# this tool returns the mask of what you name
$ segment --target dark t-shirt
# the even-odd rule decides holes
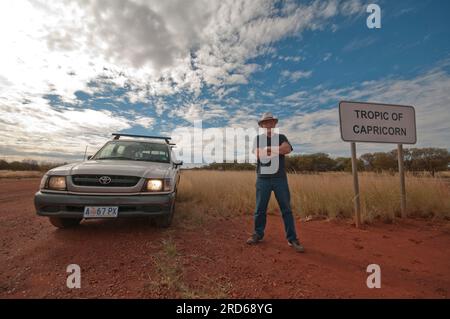
[[[258,158],[257,163],[257,177],[286,177],[285,164],[285,155],[278,154],[279,163],[278,168],[274,173],[267,173],[261,172],[261,167],[267,166],[268,168],[271,164],[271,160],[266,163],[262,163]],[[272,141],[276,139],[275,133],[271,138],[264,134],[256,136],[253,147],[254,152],[258,147],[262,148],[266,146],[272,146]],[[273,145],[274,146],[281,146],[285,141],[291,146],[291,150],[293,150],[292,146],[285,135],[279,133],[278,138],[278,145]],[[266,143],[264,146],[264,142],[260,143],[260,142],[264,138],[266,139]]]

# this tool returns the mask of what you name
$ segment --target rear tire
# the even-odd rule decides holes
[[[49,220],[52,225],[58,228],[64,229],[65,228],[70,228],[75,227],[79,225],[82,219],[80,218],[67,218],[53,217],[49,217]]]

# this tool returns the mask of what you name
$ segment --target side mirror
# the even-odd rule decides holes
[[[87,160],[90,160],[93,156],[94,155],[89,155],[87,158]]]
[[[172,163],[176,166],[180,166],[183,165],[183,161],[181,160],[177,160]]]

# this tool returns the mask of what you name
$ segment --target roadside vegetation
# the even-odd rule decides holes
[[[201,223],[205,218],[218,216],[227,217],[242,214],[253,214],[255,202],[255,172],[245,171],[226,171],[192,170],[182,172],[178,197],[177,215],[182,210],[182,218],[193,223]],[[312,174],[289,174],[289,180],[292,205],[294,214],[302,218],[349,218],[353,216],[353,193],[352,174],[344,172],[328,172]],[[390,223],[395,216],[400,215],[400,200],[399,175],[390,173],[381,173],[363,172],[359,174],[360,182],[362,217],[365,222],[371,222],[377,218]],[[450,218],[450,186],[444,177],[416,176],[411,173],[406,173],[407,211],[409,217]],[[269,214],[279,214],[275,198],[273,194],[269,206]]]
[[[39,178],[43,176],[44,172],[38,171],[20,171],[4,170],[0,170],[0,179],[7,179],[12,178],[16,179],[27,178]]]
[[[450,156],[448,150],[437,148],[404,148],[404,166],[406,170],[415,174],[422,175],[426,173],[433,176],[438,172],[444,172],[449,170]],[[286,157],[286,171],[293,173],[340,172],[351,172],[351,157],[343,157],[331,158],[327,153],[314,153],[316,154],[298,155],[290,155]],[[387,172],[394,173],[398,170],[397,151],[396,149],[389,152],[384,152],[368,153],[361,155],[357,162],[359,171],[374,172]],[[256,165],[248,163],[236,163],[212,163],[199,169],[216,170],[254,170]]]
[[[182,171],[177,203],[177,215],[183,222],[185,228],[195,228],[204,223],[206,219],[217,216],[228,217],[240,214],[253,214],[255,199],[255,165],[248,163],[214,163],[204,167]],[[286,167],[289,174],[293,212],[301,218],[348,218],[353,216],[353,189],[350,158],[331,158],[328,154],[318,153],[306,155],[294,155],[286,157]],[[407,211],[409,217],[450,218],[450,171],[448,170],[450,158],[448,150],[436,148],[413,148],[404,150],[405,154],[404,162],[406,171]],[[397,153],[394,151],[363,154],[358,161],[361,195],[362,217],[367,223],[379,218],[389,223],[400,213],[400,199],[399,178],[397,172]],[[0,178],[19,178],[40,177],[46,170],[63,164],[51,163],[40,163],[30,160],[19,162],[8,162],[0,159]],[[269,213],[280,213],[273,197],[269,206]]]
[[[63,165],[68,163],[61,163],[39,162],[34,160],[12,161],[0,160],[0,178],[35,178],[40,177],[47,171],[55,167]]]
[[[450,155],[447,149],[437,148],[404,148],[404,164],[405,170],[421,175],[425,173],[429,174],[433,176],[437,173],[449,171]],[[325,153],[305,154],[307,155],[292,154],[286,157],[286,168],[288,172],[295,173],[338,172],[351,172],[351,158],[347,157],[341,157],[333,158]],[[368,153],[361,155],[358,161],[358,170],[370,172],[389,172],[393,173],[398,170],[397,155],[397,150],[395,149],[389,152],[384,152]],[[68,163],[40,162],[30,159],[19,161],[7,161],[0,158],[0,172],[5,171],[39,171],[43,172]],[[249,163],[214,163],[193,169],[210,170],[222,170],[242,171],[255,169],[255,164]]]
[[[179,250],[173,239],[169,237],[170,238],[162,240],[160,252],[156,254],[152,257],[154,267],[156,272],[149,277],[149,280],[145,287],[149,294],[153,294],[156,292],[158,296],[166,298],[226,298],[231,288],[231,284],[227,282],[224,284],[203,274],[201,270],[193,266],[201,263],[193,257],[205,257],[203,256],[184,256]],[[194,277],[198,278],[196,285],[190,284],[188,278],[188,271],[195,272]],[[183,267],[184,264],[192,264],[190,268]],[[186,257],[190,257],[192,260],[188,262]]]
[[[35,160],[31,160],[13,161],[0,160],[0,170],[21,171],[40,171],[45,172],[51,169],[63,165],[68,163],[66,162],[62,163],[44,162],[39,162]]]

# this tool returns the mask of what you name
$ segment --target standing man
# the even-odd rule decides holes
[[[278,122],[278,119],[268,112],[263,114],[258,123],[261,128],[265,129],[265,133],[257,136],[254,144],[253,151],[257,158],[256,204],[254,216],[254,234],[247,240],[247,244],[253,245],[262,241],[266,224],[267,209],[272,190],[274,191],[283,219],[288,245],[293,247],[298,252],[304,252],[304,248],[298,240],[296,233],[295,224],[290,204],[290,194],[285,167],[285,156],[294,150],[285,135],[275,133],[274,129]]]

